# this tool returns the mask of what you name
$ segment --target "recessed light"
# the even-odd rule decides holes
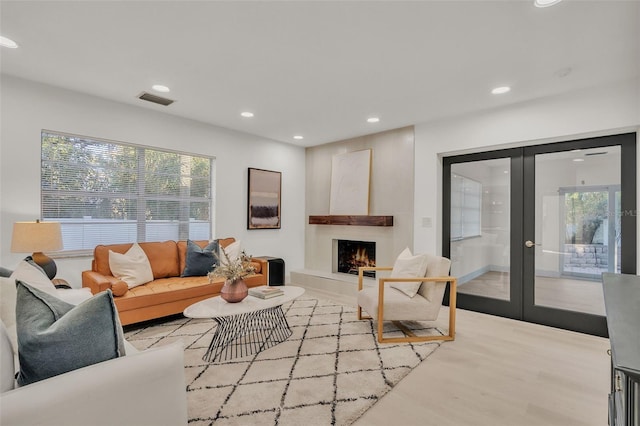
[[[369,117],[367,120],[367,122],[372,123],[376,123],[380,121],[380,118],[378,117]]]
[[[0,36],[0,46],[1,46],[14,49],[18,47],[18,44],[14,41],[6,37],[2,36]]]
[[[502,87],[497,87],[493,89],[492,89],[491,93],[494,94],[503,94],[508,92],[512,89],[508,86],[500,86]]]
[[[249,118],[254,117],[254,114],[252,112],[244,111],[246,112],[242,112],[241,115],[242,117]]]
[[[295,135],[294,134],[293,139],[300,140],[304,139],[304,137],[300,135]]]
[[[535,6],[539,8],[542,8],[551,6],[556,4],[560,2],[562,0],[535,0],[534,3]]]
[[[581,162],[585,161],[584,159],[580,158],[576,158],[572,160],[575,162]]]
[[[156,84],[152,86],[152,89],[156,91],[165,93],[170,92],[170,90],[168,86]]]

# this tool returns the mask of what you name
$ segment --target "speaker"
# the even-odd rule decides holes
[[[272,257],[266,256],[260,256],[260,258],[266,260],[268,263],[268,269],[267,284],[270,286],[280,286],[285,284],[285,263],[283,259],[279,258]]]

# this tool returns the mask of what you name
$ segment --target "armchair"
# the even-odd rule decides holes
[[[425,276],[414,276],[410,277],[398,276],[379,278],[377,286],[364,287],[363,282],[364,271],[393,271],[391,267],[359,267],[357,300],[358,306],[358,319],[377,319],[378,341],[382,343],[405,342],[419,342],[437,340],[451,341],[455,339],[456,288],[457,279],[449,275],[451,261],[447,258],[425,254],[427,267]],[[448,334],[440,336],[418,336],[399,321],[433,321],[437,319],[444,295],[447,283],[450,283],[449,304],[449,315]],[[383,337],[383,321],[392,321],[396,327],[403,331],[406,337],[388,338]],[[405,284],[422,283],[415,296],[411,297],[396,288]],[[363,315],[364,309],[369,316]]]

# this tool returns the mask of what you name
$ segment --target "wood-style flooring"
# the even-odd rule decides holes
[[[536,276],[535,281],[535,304],[544,306],[581,312],[605,316],[604,300],[601,282],[562,277],[560,278]],[[479,295],[504,300],[509,300],[509,273],[492,271],[484,274],[459,286],[457,292],[468,294]]]
[[[607,397],[609,389],[609,344],[608,339],[457,309],[457,340],[445,343],[362,416],[353,426],[459,426],[463,425],[484,426],[534,426],[607,425]],[[306,294],[332,298],[341,303],[356,303],[348,297],[309,290]],[[447,307],[442,307],[437,325],[446,329]]]

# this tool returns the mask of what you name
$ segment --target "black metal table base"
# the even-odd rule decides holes
[[[288,339],[292,333],[281,306],[277,306],[252,312],[222,317],[213,318],[218,324],[210,345],[202,360],[209,362],[214,362],[252,355],[274,346]]]

